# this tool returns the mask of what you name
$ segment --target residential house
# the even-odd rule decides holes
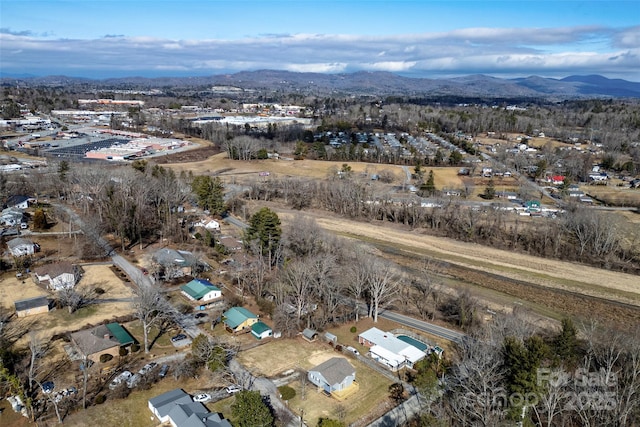
[[[192,301],[200,301],[204,302],[213,300],[223,297],[220,288],[219,288],[208,281],[203,279],[195,279],[181,287],[182,294]]]
[[[34,254],[37,250],[37,246],[33,242],[28,239],[22,238],[16,238],[7,242],[8,248],[13,257],[17,257]]]
[[[443,188],[442,193],[444,196],[456,197],[460,197],[462,195],[462,191],[458,189],[444,189]]]
[[[7,208],[12,209],[10,208],[14,208],[24,210],[28,208],[28,203],[30,199],[29,197],[22,195],[15,195],[7,198],[6,203]]]
[[[39,296],[20,300],[14,302],[16,313],[19,318],[42,313],[45,313],[49,311],[51,307],[51,301],[45,296]]]
[[[217,413],[210,413],[202,403],[193,401],[190,395],[185,392],[181,389],[174,389],[148,400],[148,406],[150,410],[159,421],[164,424],[168,422],[172,427],[231,427],[230,421],[222,419]]]
[[[68,262],[56,262],[58,263],[46,264],[34,270],[34,277],[36,284],[44,285],[54,291],[59,291],[63,289],[73,288],[81,278],[82,272],[81,268]]]
[[[120,347],[126,348],[135,342],[134,338],[118,323],[110,323],[105,325],[100,325],[96,327],[76,332],[70,334],[71,341],[76,347],[81,354],[94,362],[98,362],[102,354],[109,354],[115,357],[119,355]]]
[[[185,276],[186,275],[193,275],[201,264],[191,252],[166,248],[161,248],[152,255],[152,261],[157,264],[158,264],[161,277],[168,279],[172,279]]]
[[[221,245],[222,245],[230,252],[237,251],[242,249],[243,245],[242,241],[230,236],[223,236],[225,237],[221,237],[219,241]]]
[[[416,347],[398,338],[389,332],[385,332],[374,327],[366,331],[359,335],[359,343],[368,347],[370,347],[369,354],[373,359],[384,365],[392,371],[396,371],[404,367],[412,368],[415,363],[425,357],[426,353]]]
[[[17,226],[23,222],[24,214],[22,210],[15,208],[8,208],[3,210],[0,214],[0,225],[12,227],[13,226]]]
[[[311,383],[322,389],[325,393],[329,394],[346,390],[354,384],[356,373],[355,369],[344,357],[333,357],[308,371],[308,378]]]
[[[260,340],[261,339],[271,337],[273,333],[272,329],[268,325],[261,321],[258,321],[251,326],[251,332],[254,337]]]
[[[499,191],[497,192],[496,193],[496,197],[501,198],[503,198],[509,200],[514,200],[518,198],[518,193],[514,192],[504,191]]]
[[[210,220],[202,220],[194,224],[194,227],[203,227],[207,230],[214,231],[219,231],[220,229],[220,223],[217,221],[212,219]]]
[[[248,310],[242,307],[232,307],[223,314],[223,322],[227,330],[234,333],[244,331],[251,328],[252,325],[258,322],[258,316],[252,313]]]

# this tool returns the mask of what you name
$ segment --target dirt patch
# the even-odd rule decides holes
[[[220,153],[220,149],[212,145],[208,144],[201,147],[161,156],[153,157],[151,161],[157,164],[179,163],[196,162],[205,159]]]

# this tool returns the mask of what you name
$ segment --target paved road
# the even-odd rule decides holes
[[[429,323],[421,320],[416,319],[397,313],[386,310],[379,313],[380,317],[395,321],[399,323],[451,341],[460,344],[466,336],[466,335],[460,332]]]
[[[306,427],[306,425],[280,400],[279,393],[275,384],[267,378],[263,377],[253,377],[237,360],[232,359],[229,364],[229,368],[233,373],[236,379],[237,383],[245,389],[259,391],[263,396],[267,396],[271,405],[276,412],[289,414],[289,422],[285,425],[288,427]]]
[[[72,221],[100,246],[111,259],[113,263],[126,273],[131,280],[140,288],[147,287],[152,287],[154,283],[151,276],[143,274],[139,267],[132,264],[125,258],[117,254],[113,247],[97,233],[93,230],[88,229],[80,217],[70,207],[60,204],[56,204],[55,206],[65,211]],[[189,315],[182,314],[175,310],[173,314],[174,322],[183,329],[186,334],[193,338],[202,333],[197,326],[194,318]]]
[[[413,395],[404,402],[386,413],[381,417],[368,425],[368,427],[393,427],[407,424],[416,414],[420,413],[421,409],[420,399],[419,395]]]

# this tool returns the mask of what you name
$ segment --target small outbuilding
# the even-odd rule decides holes
[[[302,333],[303,338],[307,341],[312,342],[316,340],[318,336],[318,332],[315,330],[309,328],[305,328]]]
[[[44,313],[50,311],[51,305],[51,301],[45,296],[39,296],[20,300],[14,302],[16,313],[19,318],[37,314]]]
[[[268,325],[261,321],[258,321],[251,326],[251,332],[254,337],[260,340],[261,339],[271,337],[273,333],[272,329]]]

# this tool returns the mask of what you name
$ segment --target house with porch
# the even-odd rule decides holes
[[[334,357],[308,370],[308,377],[309,381],[318,387],[328,395],[338,392],[343,392],[350,388],[355,383],[356,372],[354,367],[343,357]]]
[[[43,285],[54,291],[58,291],[65,289],[73,288],[78,282],[82,275],[82,271],[80,267],[67,262],[59,262],[55,263],[47,264],[37,268],[34,271],[33,277],[36,284]]]
[[[37,250],[37,246],[31,240],[24,238],[16,238],[7,242],[7,246],[12,256],[17,257],[23,256],[30,255],[34,254]]]
[[[128,348],[136,341],[119,323],[109,323],[92,328],[79,331],[70,334],[71,341],[75,346],[81,355],[94,362],[98,362],[102,354],[109,354],[114,357],[119,356],[120,348]]]
[[[236,333],[250,330],[252,325],[258,322],[258,316],[243,307],[232,307],[223,314],[223,322],[226,328],[229,332]]]

